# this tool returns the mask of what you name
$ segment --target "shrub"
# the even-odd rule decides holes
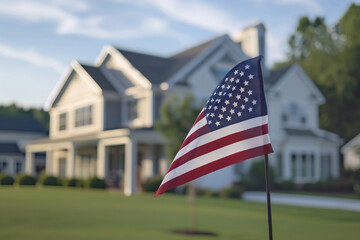
[[[197,196],[212,197],[217,197],[219,194],[216,192],[210,189],[196,189],[196,194]]]
[[[47,186],[61,186],[61,182],[59,178],[52,176],[49,176],[45,177],[42,181],[42,185]]]
[[[99,178],[93,177],[94,178],[90,178],[87,182],[86,186],[89,188],[104,189],[106,189],[107,186],[105,180]]]
[[[360,196],[360,183],[356,183],[355,185],[354,183],[354,193]]]
[[[246,186],[251,190],[264,190],[266,189],[265,172],[265,164],[264,160],[260,160],[262,161],[257,161],[252,164],[249,171],[248,180],[248,184],[250,185]],[[275,176],[273,167],[269,166],[270,185],[273,186],[274,180],[274,176]]]
[[[30,175],[18,175],[16,178],[16,183],[20,185],[35,185],[36,183],[36,178]]]
[[[14,178],[8,175],[2,174],[0,174],[0,185],[13,185],[14,181]]]
[[[83,181],[75,178],[70,178],[72,179],[67,179],[63,181],[63,186],[70,187],[83,187],[84,183],[83,185]]]
[[[329,192],[333,192],[337,190],[338,189],[338,185],[335,181],[331,180],[328,180],[330,181],[324,183],[324,187],[323,185],[325,191]]]
[[[163,177],[161,176],[155,176],[155,177],[148,179],[143,185],[143,191],[148,192],[156,192],[162,181]]]
[[[320,186],[318,184],[314,183],[307,183],[303,185],[303,190],[308,191],[316,191],[320,190]]]
[[[244,188],[240,186],[233,186],[224,188],[219,192],[219,196],[225,198],[237,198],[237,199],[241,198],[244,191]]]
[[[286,180],[288,181],[284,181],[281,186],[282,190],[295,190],[296,185],[295,184],[292,180]]]

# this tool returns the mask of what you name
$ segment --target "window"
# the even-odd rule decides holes
[[[59,131],[65,130],[66,129],[67,115],[66,113],[61,113],[59,116]]]
[[[295,103],[290,103],[289,108],[290,115],[295,117],[296,116],[298,115],[299,109],[298,105]]]
[[[127,112],[128,120],[133,120],[137,118],[138,118],[138,99],[132,99],[127,102]]]
[[[306,165],[307,161],[306,162],[307,157],[306,154],[302,154],[301,157],[301,165],[302,177],[306,177],[307,175],[307,163]]]
[[[0,172],[4,172],[6,170],[7,166],[7,161],[5,160],[0,160]]]
[[[21,160],[17,160],[15,166],[15,172],[17,173],[22,172],[22,161]]]
[[[300,120],[302,122],[300,123],[306,124],[307,120],[305,116],[302,116]]]
[[[59,158],[59,177],[65,177],[66,175],[66,158]]]
[[[291,154],[291,160],[292,172],[292,176],[293,178],[297,177],[297,170],[296,161],[297,163],[296,158],[296,154]]]
[[[80,174],[81,178],[85,179],[90,177],[95,176],[96,172],[96,162],[95,160],[91,154],[81,154],[80,157]]]
[[[92,107],[91,105],[89,106],[83,107],[75,110],[75,127],[79,127],[89,125],[93,124],[92,123]]]
[[[327,157],[327,165],[326,163],[327,167],[327,174],[326,174],[328,179],[332,177],[332,173],[331,175],[332,169],[332,158],[330,154],[328,154]]]
[[[311,154],[310,158],[311,162],[311,176],[314,177],[315,177],[315,158],[314,154]]]

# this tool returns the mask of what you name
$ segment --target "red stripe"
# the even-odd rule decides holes
[[[211,132],[211,131],[210,127],[207,124],[202,127],[198,129],[185,139],[181,146],[179,150],[186,146],[187,145],[195,139],[201,136],[210,132]]]
[[[231,144],[247,139],[263,135],[268,133],[268,124],[263,125],[249,129],[239,132],[228,135],[222,138],[217,139],[213,141],[198,147],[190,151],[174,161],[171,165],[168,171],[169,172],[174,169],[193,159],[202,155],[218,149]]]
[[[226,157],[219,159],[215,161],[192,170],[177,177],[161,185],[155,194],[154,198],[155,197],[163,193],[168,190],[193,180],[207,174],[217,170],[239,162],[252,158],[271,153],[273,152],[273,150],[270,143],[265,145],[247,150],[235,153]]]
[[[193,126],[198,122],[204,117],[205,117],[205,114],[203,110],[198,116],[193,125]]]

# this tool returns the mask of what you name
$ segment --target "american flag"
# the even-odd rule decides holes
[[[172,188],[176,187],[212,172],[230,165],[255,157],[267,154],[273,152],[268,132],[268,118],[264,92],[260,62],[262,57],[259,56],[240,63],[230,70],[215,89],[194,123],[172,163],[159,188],[155,194],[157,196]]]

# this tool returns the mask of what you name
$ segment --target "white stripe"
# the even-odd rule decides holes
[[[211,132],[200,136],[192,141],[181,149],[179,151],[176,155],[173,162],[188,152],[194,149],[195,148],[203,145],[218,139],[234,133],[246,130],[252,128],[256,127],[261,126],[268,123],[268,117],[267,115],[265,116],[258,117],[244,121],[234,124],[228,126]]]
[[[179,166],[168,173],[164,178],[161,185],[162,185],[170,180],[186,173],[190,171],[203,166],[212,162],[216,161],[221,158],[231,155],[235,153],[247,150],[268,144],[270,143],[270,139],[268,134],[255,137],[234,143],[195,158]]]
[[[190,130],[186,138],[185,139],[189,136],[194,132],[200,128],[207,124],[207,122],[205,116],[195,124]],[[202,110],[199,115],[204,111]]]

